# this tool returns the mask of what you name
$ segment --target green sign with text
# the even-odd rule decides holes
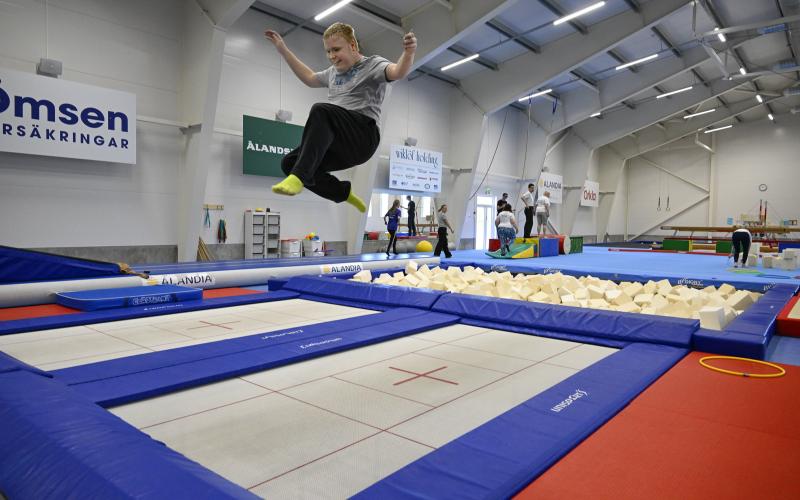
[[[283,157],[299,145],[301,141],[303,130],[302,126],[245,115],[243,115],[243,174],[279,177],[286,176],[281,169],[281,162]]]

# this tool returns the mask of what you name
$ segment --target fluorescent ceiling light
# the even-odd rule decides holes
[[[745,75],[748,73],[744,67],[740,67],[739,70],[740,74],[744,76]]]
[[[726,42],[726,38],[724,34],[722,33],[718,33],[717,35],[719,40],[722,42]],[[719,31],[720,27],[716,27],[714,31]]]
[[[712,109],[684,116],[683,119],[689,119],[698,116],[703,115],[714,112],[717,109],[714,109],[716,108]]]
[[[655,97],[658,99],[670,96],[679,93],[687,91],[692,89],[694,87],[692,86],[688,86],[688,87],[658,95],[658,96]]]
[[[547,94],[553,91],[551,90],[553,89],[549,89],[542,91],[531,94],[522,98],[518,99],[518,102],[522,102],[539,96]]]
[[[729,125],[725,126],[717,128],[704,131],[705,134],[716,132],[722,130],[728,129],[733,127],[733,125]]]
[[[314,19],[315,21],[319,21],[333,12],[348,4],[354,0],[342,0],[320,13],[315,16]]]
[[[761,95],[760,97],[760,94],[756,94],[756,98],[759,103],[763,103],[763,99]]]
[[[620,70],[649,60],[654,59],[658,57],[658,53],[657,53],[646,57],[620,65],[616,67],[616,70]]]
[[[591,114],[590,117],[597,117],[601,115],[601,112],[598,112]]]
[[[595,10],[605,5],[605,1],[601,1],[596,3],[577,11],[563,17],[553,22],[553,25],[558,25],[580,16]]]
[[[440,69],[442,71],[446,71],[452,68],[475,59],[479,57],[479,53],[478,55],[477,53],[472,55],[445,66]]]
[[[774,117],[772,113],[769,113],[768,116],[769,120],[774,121]]]

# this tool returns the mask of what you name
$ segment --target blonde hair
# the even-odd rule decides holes
[[[355,35],[353,27],[351,25],[339,22],[336,22],[329,26],[323,33],[323,38],[327,39],[335,35],[340,35],[349,43],[355,44],[355,49],[359,51],[359,45]]]

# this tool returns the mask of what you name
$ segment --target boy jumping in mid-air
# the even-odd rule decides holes
[[[323,44],[331,66],[320,72],[314,72],[290,51],[279,34],[272,30],[267,30],[264,35],[273,44],[297,77],[308,87],[328,87],[328,103],[317,103],[312,106],[299,146],[284,157],[281,168],[288,177],[271,188],[275,193],[292,196],[298,194],[305,187],[320,196],[338,203],[346,201],[363,213],[366,209],[364,202],[352,192],[350,182],[337,180],[330,172],[347,169],[365,162],[375,153],[380,141],[379,127],[381,108],[388,83],[405,78],[411,69],[417,44],[415,36],[411,31],[403,36],[403,52],[395,64],[378,55],[362,56],[352,26],[337,22],[328,27],[323,35]]]

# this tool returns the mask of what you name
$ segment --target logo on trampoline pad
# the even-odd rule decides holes
[[[697,287],[703,287],[704,285],[703,281],[701,280],[686,278],[682,278],[678,280],[677,284],[680,285],[687,285]]]
[[[134,297],[130,297],[128,300],[128,305],[133,306],[156,304],[166,303],[174,301],[174,294],[161,294],[159,295],[149,295]]]
[[[164,275],[160,277],[160,284],[198,286],[203,287],[215,284],[215,279],[208,273],[192,273],[190,274]]]
[[[317,347],[332,343],[340,342],[343,339],[340,337],[316,342],[312,342],[307,344],[302,344],[298,347],[301,349],[309,349],[307,348]]]
[[[565,409],[569,406],[575,401],[585,396],[588,396],[588,392],[584,391],[578,388],[576,391],[561,402],[551,408],[550,410],[557,413]]]
[[[340,273],[356,273],[362,271],[364,269],[361,263],[345,263],[341,264],[321,265],[320,268],[320,272],[323,274]]]
[[[261,337],[262,340],[270,340],[270,339],[283,337],[288,335],[292,335],[302,333],[305,331],[301,329],[296,329],[298,330],[293,330],[291,331],[274,334]]]

